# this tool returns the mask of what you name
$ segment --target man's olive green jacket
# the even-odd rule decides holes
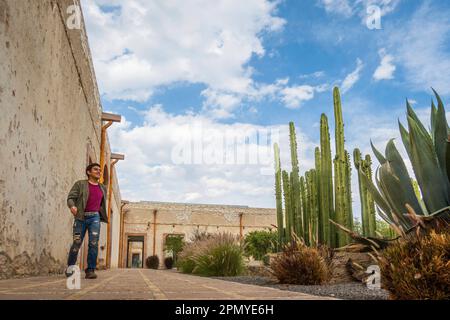
[[[84,212],[87,202],[89,195],[89,190],[88,183],[88,179],[76,181],[70,191],[67,198],[67,204],[69,208],[76,206],[77,212],[75,218],[80,220],[84,220]],[[106,211],[106,199],[107,191],[105,185],[99,183],[103,196],[101,203],[100,212],[100,220],[103,222],[108,223],[108,219]]]

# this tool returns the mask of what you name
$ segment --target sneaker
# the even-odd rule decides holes
[[[65,275],[67,278],[73,275],[73,272],[68,272],[68,269],[65,270]]]
[[[96,272],[92,270],[92,271],[90,270],[88,271],[86,271],[85,274],[85,279],[96,279],[97,277],[98,276],[94,273]]]

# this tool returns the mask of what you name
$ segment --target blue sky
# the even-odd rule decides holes
[[[398,137],[397,118],[404,116],[405,99],[409,98],[421,117],[428,123],[428,110],[433,86],[447,102],[450,96],[450,5],[449,1],[353,0],[268,1],[263,0],[232,1],[205,1],[83,0],[83,11],[104,110],[122,114],[126,121],[110,129],[110,141],[114,151],[126,153],[127,160],[117,166],[123,199],[236,204],[274,208],[273,176],[261,173],[261,166],[250,164],[222,165],[218,164],[187,165],[174,163],[171,153],[179,140],[189,134],[190,125],[197,123],[208,129],[224,132],[230,130],[238,135],[247,130],[279,129],[283,165],[289,168],[286,124],[293,120],[297,126],[301,172],[310,169],[313,163],[313,149],[318,143],[320,113],[327,113],[333,131],[332,87],[336,85],[341,88],[343,104],[347,148],[351,153],[356,146],[366,153],[371,153],[369,145],[370,138],[382,150],[389,139]],[[367,6],[376,5],[381,14],[381,29],[368,29],[367,24]],[[353,174],[352,188],[355,211],[360,211],[356,178]]]

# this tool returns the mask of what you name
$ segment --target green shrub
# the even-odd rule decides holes
[[[185,257],[187,258],[179,259],[178,258],[177,265],[178,268],[181,272],[186,273],[192,273],[195,267],[195,261],[191,258]]]
[[[211,248],[207,251],[195,256],[196,267],[194,269],[192,273],[205,276],[235,276],[241,274],[244,267],[242,251],[239,245],[233,244],[223,244]]]
[[[164,264],[167,270],[168,269],[172,269],[174,264],[174,259],[171,257],[166,257],[164,260]]]
[[[256,260],[262,260],[267,253],[271,253],[276,252],[277,244],[278,240],[278,236],[277,232],[263,231],[252,231],[246,235],[244,242],[245,244],[245,256],[252,256]]]
[[[230,234],[224,233],[214,235],[209,235],[206,237],[201,237],[194,241],[185,245],[178,258],[178,266],[183,273],[191,273],[206,276],[235,276],[241,274],[244,268],[243,255],[243,250],[239,243],[238,238]]]
[[[272,259],[271,264],[272,274],[278,279],[280,283],[285,284],[314,285],[319,285],[327,282],[331,279],[332,273],[332,251],[326,247],[314,248],[307,247],[305,244],[297,239],[288,244],[284,247],[283,252]]]
[[[147,257],[146,262],[146,266],[151,269],[158,269],[159,265],[159,259],[157,255],[155,255]]]
[[[391,298],[404,300],[441,299],[450,300],[450,229],[448,226],[442,231],[431,231],[429,235],[423,236],[418,236],[414,239],[405,240],[401,240],[382,251],[379,259],[382,278],[382,284],[391,294]]]

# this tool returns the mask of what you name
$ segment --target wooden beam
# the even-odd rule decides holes
[[[102,112],[102,115],[101,120],[104,121],[121,122],[121,115],[109,113]]]
[[[120,213],[120,222],[119,241],[119,257],[118,266],[119,268],[123,268],[124,267],[123,258],[123,252],[124,230],[124,216],[125,212],[123,208],[124,208],[125,205],[129,203],[130,202],[126,200],[122,200],[121,202]]]
[[[111,153],[110,158],[110,159],[115,160],[123,160],[125,159],[125,155],[116,153]]]
[[[153,211],[153,223],[154,227],[153,232],[153,255],[156,255],[156,232],[157,220],[156,222],[157,216],[157,211],[155,208]]]

